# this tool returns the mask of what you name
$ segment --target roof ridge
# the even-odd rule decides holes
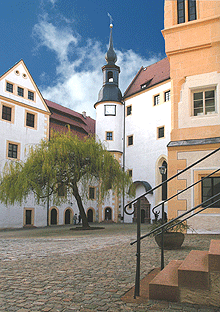
[[[133,79],[131,83],[129,85],[127,89],[125,90],[124,95],[125,96],[128,91],[133,83],[137,78],[139,75],[141,71],[144,67],[142,65],[141,67],[136,75]]]

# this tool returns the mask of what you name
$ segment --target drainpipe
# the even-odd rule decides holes
[[[124,109],[124,113],[123,128],[123,163],[122,170],[125,171],[125,103],[123,100]],[[122,212],[123,218],[123,224],[124,222],[124,218],[125,214],[124,210],[125,202],[124,187],[123,190],[123,196],[122,200],[123,214]]]

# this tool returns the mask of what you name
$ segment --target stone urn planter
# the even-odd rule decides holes
[[[167,227],[165,222],[164,237],[164,249],[180,249],[184,241],[185,235],[186,232],[189,227],[186,222],[179,223],[179,220],[171,220],[173,219],[169,220]],[[161,232],[161,229],[157,231],[156,232],[155,230],[162,225],[162,221],[161,219],[156,222],[154,222],[151,226],[151,230],[154,230],[155,232],[153,234],[155,238],[155,240],[158,246],[161,247],[161,243],[162,237],[161,233],[157,235],[158,232]],[[166,227],[168,228],[166,231]]]
[[[181,248],[182,245],[184,241],[185,236],[184,233],[178,232],[164,232],[164,249],[168,250],[169,249],[177,249]],[[160,233],[159,235],[155,235],[155,240],[158,246],[161,247],[161,244],[162,236]]]

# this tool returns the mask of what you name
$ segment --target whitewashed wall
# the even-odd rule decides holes
[[[133,169],[133,181],[146,181],[153,187],[160,182],[160,174],[158,170],[157,162],[161,157],[166,158],[167,154],[167,145],[170,141],[171,121],[171,105],[170,101],[164,103],[164,92],[171,89],[171,83],[168,82],[144,92],[142,92],[125,101],[125,108],[130,105],[132,105],[132,114],[125,118],[125,136],[126,140],[125,159],[125,170]],[[157,136],[157,129],[162,126],[165,126],[165,137],[158,139]],[[148,195],[147,198],[150,203],[152,208],[158,200],[155,200],[156,193],[153,195]],[[160,94],[160,104],[156,106],[153,105],[153,99],[156,94]],[[129,136],[133,134],[133,146],[127,146],[127,136]],[[139,196],[145,192],[144,186],[143,188],[138,187],[136,196]],[[125,216],[125,222],[131,222],[132,218],[128,216]]]

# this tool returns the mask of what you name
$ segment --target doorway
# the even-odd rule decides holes
[[[141,223],[150,223],[150,204],[147,198],[143,197],[140,199],[141,219]],[[137,201],[134,205],[134,215],[133,222],[136,222],[137,220]]]
[[[51,210],[51,214],[50,218],[51,216],[51,220],[50,224],[53,225],[57,225],[57,210],[54,208],[52,208]]]
[[[70,224],[71,222],[71,210],[70,209],[66,209],[65,214],[65,224]]]
[[[108,208],[105,208],[105,220],[110,221],[108,220],[112,220],[112,209],[110,207],[106,207]]]
[[[87,214],[88,222],[93,222],[93,210],[92,209],[88,209]]]
[[[145,223],[145,210],[143,209],[141,209],[141,223]]]

